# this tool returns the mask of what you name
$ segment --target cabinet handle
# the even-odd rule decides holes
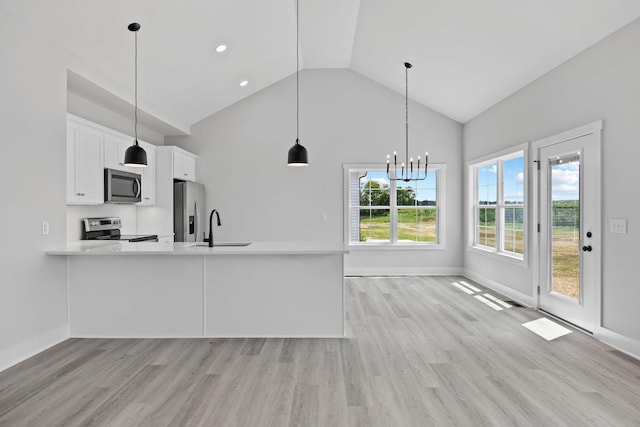
[[[85,196],[85,193],[76,193],[76,196],[80,196],[81,197]]]
[[[148,197],[143,198],[146,200],[150,200],[150,198]]]
[[[188,176],[188,174],[186,173],[182,174],[185,176]]]

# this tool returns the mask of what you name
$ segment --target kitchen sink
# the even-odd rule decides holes
[[[233,247],[240,246],[240,247],[249,245],[252,243],[246,242],[225,242],[215,243],[214,241],[214,247]],[[208,247],[208,243],[206,242],[197,242],[195,243],[191,243],[185,244],[185,247]]]

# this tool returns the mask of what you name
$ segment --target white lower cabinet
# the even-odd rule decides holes
[[[87,205],[104,203],[103,144],[104,134],[97,130],[68,121],[67,130],[67,204],[82,204]]]

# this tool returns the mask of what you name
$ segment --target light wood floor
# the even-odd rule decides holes
[[[449,284],[457,277],[421,277],[417,278],[350,278],[346,280],[348,339],[142,339],[128,340],[70,339],[0,374],[0,426],[283,426],[575,426],[640,426],[640,363],[577,331],[549,343],[521,326],[523,322],[539,318],[540,314],[519,306],[497,312]]]

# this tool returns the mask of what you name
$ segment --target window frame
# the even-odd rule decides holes
[[[529,252],[529,232],[528,213],[529,209],[528,196],[529,179],[528,142],[512,147],[467,162],[470,186],[468,215],[469,221],[468,247],[475,252],[495,256],[512,261],[520,265],[528,264]],[[484,205],[479,205],[478,190],[478,176],[477,171],[482,167],[496,162],[497,169],[496,174],[496,204],[487,206],[495,208],[496,226],[496,247],[485,246],[477,243],[478,229],[476,221],[478,209]],[[506,204],[504,198],[504,162],[520,157],[523,157],[523,196],[521,205]],[[523,254],[504,249],[505,227],[504,221],[506,208],[521,207],[523,218]]]
[[[386,164],[343,164],[344,180],[344,241],[351,251],[390,250],[446,250],[445,240],[446,218],[446,202],[445,198],[446,192],[446,164],[436,163],[428,165],[428,172],[436,172],[436,208],[421,208],[425,209],[436,209],[436,242],[416,242],[410,243],[393,241],[397,238],[397,219],[398,210],[396,184],[390,181],[390,188],[393,193],[389,196],[390,222],[390,242],[360,243],[351,241],[351,201],[350,173],[356,171],[379,172],[386,172]]]

